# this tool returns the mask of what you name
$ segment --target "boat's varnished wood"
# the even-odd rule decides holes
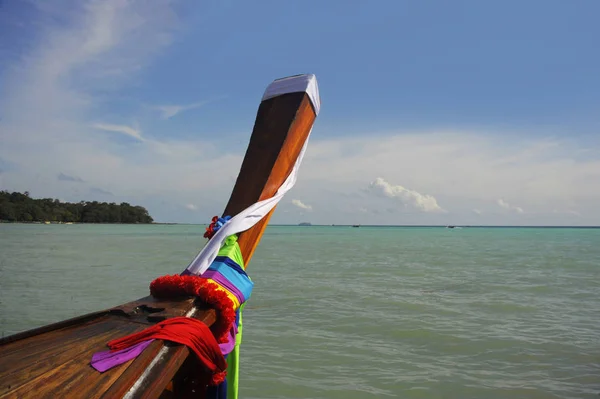
[[[235,215],[255,202],[272,197],[290,173],[305,142],[316,117],[307,93],[300,92],[287,94],[264,101],[260,105],[257,118],[246,154],[229,202],[225,208],[224,215]],[[256,248],[274,210],[250,229],[239,234],[239,243],[243,257],[247,266]],[[260,180],[262,184],[252,184]]]
[[[35,336],[39,336],[47,332],[74,325],[85,323],[85,322],[105,315],[107,311],[100,311],[88,314],[69,319],[32,329],[8,336],[0,338],[0,347],[4,346],[12,342],[21,340],[28,337]]]
[[[40,335],[24,338],[9,345],[0,346],[0,356],[2,360],[0,363],[0,377],[9,370],[13,370],[23,364],[27,364],[26,359],[31,356],[35,356],[41,353],[47,353],[49,346],[52,346],[55,341],[63,336],[68,335],[74,330],[72,327],[76,328],[78,333],[74,338],[75,342],[86,340],[99,332],[94,330],[98,323],[106,320],[106,313],[105,315],[68,327],[52,330]],[[16,364],[13,359],[19,360]]]
[[[68,397],[69,393],[75,388],[77,397],[91,397],[89,389],[96,387],[100,388],[107,383],[110,384],[127,365],[122,365],[111,373],[100,374],[89,366],[91,355],[95,351],[105,349],[107,341],[140,330],[141,325],[129,322],[121,323],[110,323],[102,319],[93,325],[98,330],[96,335],[80,342],[73,342],[67,341],[78,334],[78,328],[73,328],[71,332],[56,340],[56,345],[64,344],[63,350],[56,351],[56,348],[49,348],[52,352],[51,354],[39,353],[40,361],[28,364],[36,366],[34,367],[28,366],[25,370],[21,369],[8,375],[9,384],[3,384],[4,395],[0,396],[2,398],[39,397]],[[103,329],[110,326],[109,330]]]
[[[250,140],[237,178],[229,200],[225,208],[224,214],[235,215],[254,203],[260,198],[263,191],[275,192],[279,187],[269,187],[267,183],[279,156],[287,137],[290,127],[294,121],[299,107],[305,97],[305,93],[291,93],[261,102]],[[252,182],[257,184],[248,184]]]
[[[99,397],[119,380],[123,373],[139,375],[142,364],[134,364],[130,361],[105,373],[99,373],[89,365],[93,353],[107,349],[106,342],[142,330],[152,324],[165,318],[184,315],[192,305],[194,299],[184,298],[179,300],[165,301],[148,296],[112,309],[94,313],[38,329],[39,335],[24,334],[8,337],[0,347],[0,398],[35,397]],[[208,326],[215,322],[216,316],[213,309],[202,309],[198,315]],[[143,353],[151,357],[152,347]],[[157,341],[155,354],[162,346]],[[76,394],[70,390],[76,388]]]
[[[115,330],[122,330],[133,331],[139,326],[120,320],[115,320],[111,316],[106,316],[76,327],[62,330],[56,330],[43,335],[43,339],[35,340],[26,340],[20,350],[0,351],[2,358],[0,366],[0,374],[3,378],[20,377],[30,378],[32,375],[41,374],[58,364],[64,363],[73,356],[74,351],[79,351],[98,339],[106,344],[105,335]],[[16,379],[11,379],[11,385],[16,386]],[[6,388],[0,386],[0,393]],[[35,363],[35,367],[30,366]]]

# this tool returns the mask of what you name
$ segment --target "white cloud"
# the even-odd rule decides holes
[[[503,200],[502,199],[498,199],[497,202],[499,206],[505,209],[510,209],[510,205]]]
[[[293,205],[303,210],[312,211],[312,206],[304,203],[300,200],[296,199],[294,199],[291,201]]]
[[[142,133],[140,129],[124,125],[115,125],[98,123],[91,125],[92,128],[106,131],[120,133],[131,137],[136,139],[140,141],[145,141],[141,133]]]
[[[199,102],[186,105],[163,105],[152,107],[157,110],[160,111],[162,119],[169,119],[173,117],[182,112],[194,109],[199,108],[210,102],[205,100],[204,102]]]
[[[475,208],[475,209],[472,210],[472,212],[478,215],[482,215],[484,213],[480,210]]]
[[[400,185],[393,185],[389,183],[382,178],[379,177],[369,184],[370,189],[383,194],[384,196],[400,200],[403,204],[411,206],[423,212],[445,212],[438,204],[436,198],[430,195],[420,193],[416,191],[408,189]]]
[[[192,211],[197,211],[198,209],[199,208],[195,205],[190,203],[191,204],[187,204],[186,203],[185,208]]]
[[[502,199],[498,199],[497,202],[498,205],[502,208],[509,211],[513,211],[517,213],[522,214],[524,213],[524,210],[520,207],[511,205]]]
[[[600,200],[600,185],[594,183],[600,180],[600,141],[595,139],[580,143],[574,134],[560,134],[561,139],[543,137],[538,131],[447,131],[393,132],[379,133],[366,131],[357,136],[326,139],[328,132],[315,130],[303,164],[297,191],[319,209],[312,218],[341,223],[356,218],[356,209],[364,206],[380,213],[366,215],[355,223],[428,224],[514,224],[520,223],[540,225],[551,224],[600,224],[600,212],[595,204]],[[409,213],[409,207],[395,214],[382,216],[387,203],[373,196],[366,197],[361,191],[365,181],[373,180],[373,176],[384,176],[387,182],[402,182],[402,186],[416,192],[431,194],[448,213]],[[524,211],[499,212],[497,198],[510,198],[511,205]],[[585,219],[566,214],[553,216],[553,209],[571,209],[586,215]],[[474,214],[473,209],[481,210],[481,215]]]
[[[575,210],[570,209],[566,210],[560,210],[556,209],[552,211],[554,212],[552,213],[558,214],[562,214],[571,215],[579,217],[581,216],[581,213]]]

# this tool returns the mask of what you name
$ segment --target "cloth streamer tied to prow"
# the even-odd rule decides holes
[[[183,296],[195,296],[216,310],[217,320],[211,329],[198,320],[187,317],[179,317],[168,319],[144,330],[109,342],[109,351],[95,353],[91,365],[102,372],[137,357],[155,338],[187,345],[196,355],[211,378],[206,379],[206,384],[214,386],[203,395],[216,399],[238,399],[239,350],[242,334],[242,309],[251,295],[253,283],[246,272],[246,267],[238,241],[238,234],[250,229],[269,214],[296,182],[299,167],[303,158],[311,132],[311,127],[292,169],[283,183],[272,197],[256,202],[234,216],[214,217],[204,236],[210,240],[180,275],[168,275],[157,278],[150,285],[151,294],[158,298],[171,298]],[[320,98],[315,75],[299,75],[274,81],[266,90],[262,102],[285,94],[303,92],[307,94],[316,117],[320,110]]]

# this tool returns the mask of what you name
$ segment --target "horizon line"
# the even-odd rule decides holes
[[[435,227],[442,228],[452,227],[469,228],[600,228],[600,225],[436,225],[411,225],[371,224],[316,224],[302,225],[298,223],[278,223],[272,223],[267,226],[290,227],[355,227],[409,227],[413,228],[424,227],[431,228]],[[191,225],[206,226],[210,223],[189,223],[167,222],[154,222],[151,224],[180,225]]]

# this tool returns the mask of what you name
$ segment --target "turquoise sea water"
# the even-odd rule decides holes
[[[241,398],[547,398],[598,398],[600,393],[600,229],[391,228],[305,227],[270,226],[248,269],[256,285],[244,315],[244,341],[242,345]],[[157,276],[181,272],[204,243],[202,226],[168,225],[116,226],[110,225],[0,225],[0,334],[5,335],[126,302],[148,294],[148,283]]]

